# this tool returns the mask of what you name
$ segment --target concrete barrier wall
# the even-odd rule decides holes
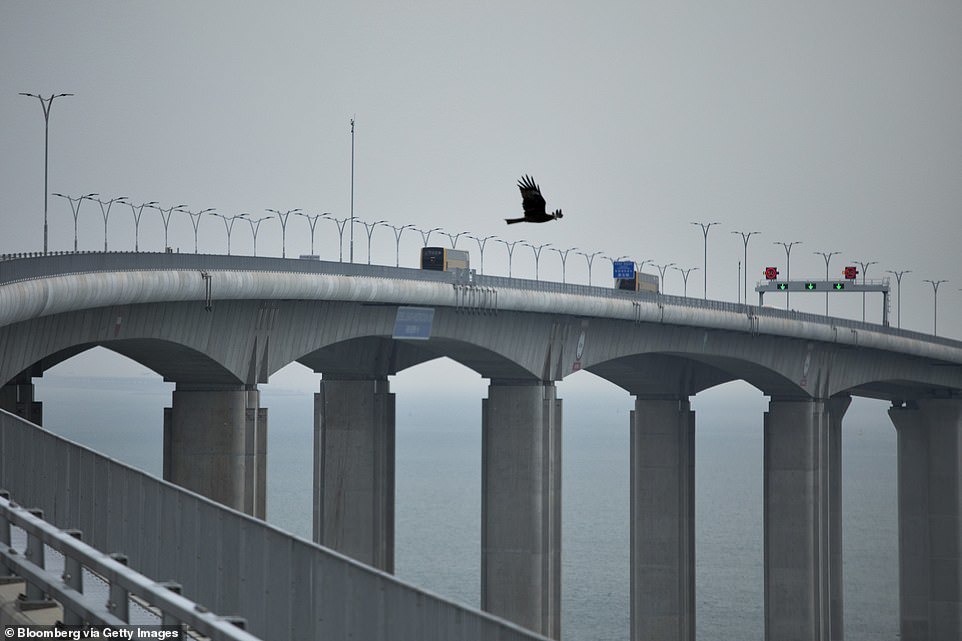
[[[83,531],[83,540],[104,552],[126,553],[131,567],[158,581],[175,580],[183,585],[183,595],[223,616],[235,615],[247,618],[249,632],[262,638],[282,641],[318,638],[427,641],[472,640],[518,641],[545,638],[477,610],[460,606],[328,550],[146,474],[37,427],[9,413],[0,411],[0,488],[10,490],[11,498],[23,506],[43,508],[45,519],[63,529],[74,528]]]

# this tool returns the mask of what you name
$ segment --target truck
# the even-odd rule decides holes
[[[423,247],[421,251],[421,269],[425,270],[448,271],[456,269],[461,269],[465,270],[470,269],[469,252],[465,251],[441,247]]]

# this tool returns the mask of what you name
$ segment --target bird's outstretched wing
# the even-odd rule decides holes
[[[526,217],[536,215],[545,216],[546,201],[542,195],[538,186],[530,176],[524,175],[518,184],[522,197],[523,209]]]

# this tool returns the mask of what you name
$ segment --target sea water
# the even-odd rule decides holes
[[[480,403],[485,387],[481,382],[434,398],[418,384],[402,381],[391,386],[396,393],[396,576],[475,608],[480,602]],[[629,638],[629,396],[618,389],[580,384],[559,383],[559,397],[564,399],[563,458],[562,627],[564,640],[623,641]],[[699,641],[763,640],[762,415],[766,403],[759,393],[741,388],[705,392],[692,399],[696,417],[696,631]],[[897,639],[897,558],[896,437],[881,404],[855,400],[846,415],[843,432],[843,525],[845,637],[850,641]],[[169,406],[171,386],[152,376],[107,380],[53,372],[38,381],[38,395],[43,402],[46,428],[156,475],[161,471],[162,407]],[[296,386],[262,385],[261,405],[269,408],[268,483],[268,521],[299,536],[311,539],[313,393]]]

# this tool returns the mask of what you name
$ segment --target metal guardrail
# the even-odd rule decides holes
[[[242,615],[246,620],[249,635],[274,641],[302,641],[306,639],[368,639],[408,641],[547,641],[544,637],[495,616],[456,603],[406,583],[394,577],[102,455],[42,429],[0,409],[0,486],[10,491],[20,504],[41,508],[58,533],[42,534],[26,516],[22,520],[51,547],[67,543],[65,529],[81,529],[84,539],[77,547],[90,557],[79,558],[130,594],[155,590],[150,599],[159,599],[175,618],[187,617],[191,600],[223,616]],[[128,566],[113,564],[95,549],[122,552],[128,559]],[[161,587],[168,578],[179,583],[188,602]],[[51,590],[64,589],[62,580],[43,578]],[[135,570],[147,579],[135,579],[129,573]],[[73,544],[65,555],[76,555]],[[201,625],[187,618],[188,625]]]
[[[227,619],[214,614],[172,590],[170,585],[155,582],[126,566],[122,557],[107,555],[82,542],[77,531],[63,531],[44,521],[38,510],[28,510],[10,501],[6,492],[0,491],[0,568],[26,580],[25,603],[41,603],[49,599],[55,599],[64,609],[64,625],[104,625],[114,627],[125,626],[130,623],[129,608],[130,598],[134,597],[159,613],[161,626],[184,626],[214,641],[257,641],[255,637],[242,629],[243,621],[236,618]],[[101,603],[84,591],[83,580],[85,571],[100,577],[109,585],[109,600]],[[46,568],[46,547],[58,551],[64,557],[64,574],[58,575]],[[12,545],[11,526],[15,526],[26,532],[26,549],[21,553]]]

